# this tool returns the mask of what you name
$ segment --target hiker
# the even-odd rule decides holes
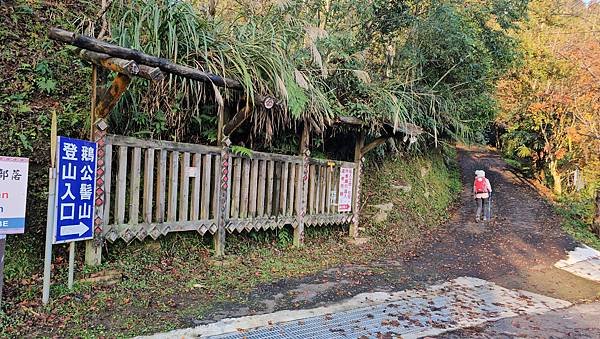
[[[490,208],[485,208],[488,203],[492,192],[492,188],[489,180],[485,176],[485,172],[482,170],[476,170],[475,173],[476,177],[474,183],[473,189],[474,197],[476,200],[477,206],[476,217],[476,221],[479,222],[483,212],[483,220],[486,221],[490,219]]]

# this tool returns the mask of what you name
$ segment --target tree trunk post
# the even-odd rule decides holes
[[[85,265],[96,266],[101,264],[102,248],[96,240],[99,239],[98,233],[101,233],[103,224],[104,190],[104,143],[102,147],[98,147],[97,154],[97,174],[96,183],[97,189],[95,203],[96,205],[94,223],[94,229],[95,239],[85,241]],[[107,130],[105,121],[102,119],[102,124],[105,128],[100,130],[96,121],[96,117],[95,113],[96,109],[97,91],[97,67],[92,65],[92,84],[90,119],[90,140],[98,142],[100,140],[104,141]],[[102,190],[102,194],[97,194],[98,190]]]
[[[354,159],[355,167],[353,185],[353,200],[352,198],[353,205],[352,210],[353,214],[352,223],[350,227],[349,233],[350,237],[354,238],[358,238],[359,217],[360,209],[360,188],[362,172],[362,157],[363,155],[362,150],[364,146],[365,137],[365,133],[362,129],[358,135],[356,140],[355,149],[355,154]]]
[[[308,188],[309,170],[309,158],[310,154],[309,147],[309,140],[310,134],[309,125],[305,120],[303,128],[300,145],[300,154],[302,157],[302,175],[298,175],[298,179],[301,184],[301,192],[299,192],[300,199],[297,211],[298,211],[297,220],[298,218],[298,226],[294,229],[293,244],[295,247],[299,247],[303,245],[304,241],[304,219],[306,212],[306,204]]]
[[[550,161],[549,167],[550,171],[553,181],[553,190],[555,194],[560,195],[562,194],[562,178],[560,173],[558,170],[558,164],[557,160],[554,159]]]
[[[106,138],[108,130],[108,124],[106,119],[119,100],[122,95],[126,90],[131,80],[129,76],[119,73],[103,96],[97,102],[97,67],[93,65],[92,74],[92,101],[90,117],[91,124],[90,139],[98,144],[97,155],[97,164],[95,202],[94,239],[86,241],[85,259],[86,265],[96,266],[101,264],[101,259],[103,240],[102,231],[104,224],[104,213],[105,199],[111,197],[105,197],[105,154]]]
[[[218,205],[217,209],[218,213],[216,217],[217,221],[217,230],[213,236],[214,256],[219,257],[223,256],[225,253],[226,231],[226,223],[229,216],[229,209],[231,182],[231,161],[228,137],[224,135],[225,119],[226,121],[225,111],[219,112],[217,132],[217,138],[219,145],[221,148],[221,160],[218,167],[221,175],[221,179],[217,187],[217,191],[216,193],[218,197],[217,201]]]

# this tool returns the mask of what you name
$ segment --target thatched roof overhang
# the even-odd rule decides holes
[[[123,91],[129,82],[123,78],[137,76],[152,81],[160,81],[165,78],[165,73],[176,75],[193,80],[207,83],[215,86],[245,92],[244,86],[237,80],[220,76],[187,66],[174,63],[167,59],[149,55],[137,50],[120,46],[104,41],[58,28],[50,28],[49,37],[54,40],[80,48],[79,57],[97,66],[119,73],[121,85],[113,83],[113,87],[118,87]],[[235,114],[232,118],[224,127],[224,134],[229,135],[252,115],[252,110],[247,106]],[[268,110],[277,104],[277,99],[267,96],[255,95],[254,103],[259,103]],[[99,115],[104,117],[116,102],[115,98],[110,98],[112,105],[107,106]]]

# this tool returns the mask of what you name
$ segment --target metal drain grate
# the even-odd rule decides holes
[[[466,324],[474,324],[528,312],[534,313],[549,309],[544,298],[538,299],[533,295],[527,295],[505,289],[494,284],[475,279],[471,280],[467,279],[457,279],[454,284],[435,289],[407,292],[402,299],[371,306],[359,308],[266,326],[210,337],[216,339],[267,339],[290,338],[375,338],[414,337],[462,327]]]
[[[401,335],[417,325],[398,321],[400,308],[392,304],[364,308],[300,320],[254,329],[247,332],[239,332],[210,337],[216,339],[252,339],[307,338],[324,339],[337,337],[342,338],[376,337],[378,332],[382,334],[387,333]],[[425,324],[419,323],[422,328]]]
[[[390,293],[378,292],[359,295],[343,303],[307,310],[285,311],[236,319],[225,319],[219,322],[188,329],[174,331],[155,335],[154,338],[184,338],[245,339],[312,338],[318,339],[333,338],[394,338],[398,336],[405,338],[412,338],[439,334],[446,331],[473,326],[489,321],[524,314],[544,313],[550,310],[570,306],[569,302],[523,291],[510,290],[480,279],[463,277],[442,284],[431,286],[426,289],[416,289]]]

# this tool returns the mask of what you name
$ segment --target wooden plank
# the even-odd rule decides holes
[[[316,207],[315,203],[316,191],[316,165],[310,165],[309,168],[309,192],[308,190],[309,204],[308,213],[311,214],[316,214]]]
[[[277,216],[281,214],[280,204],[281,196],[281,181],[283,166],[284,163],[276,163],[275,166],[274,188],[273,195],[273,204],[272,215]]]
[[[165,221],[165,197],[167,177],[167,150],[161,150],[160,152],[156,184],[157,184],[156,196],[155,203],[156,207],[155,212],[155,217],[156,221],[160,223]]]
[[[105,164],[105,184],[104,213],[103,217],[104,225],[109,225],[110,213],[111,192],[112,172],[112,144],[105,144],[105,156],[104,160]]]
[[[289,178],[290,164],[286,162],[282,164],[282,171],[281,188],[280,201],[280,215],[287,215],[287,204],[289,199],[288,194],[289,182]]]
[[[320,213],[326,213],[326,206],[327,194],[326,190],[327,178],[327,167],[322,165],[321,170],[320,193],[321,198],[320,199]]]
[[[327,166],[326,171],[326,181],[325,198],[326,202],[325,211],[327,213],[331,213],[331,200],[332,180],[333,168]]]
[[[221,165],[221,156],[217,155],[214,159],[213,182],[211,183],[212,201],[212,217],[210,218],[216,219],[219,214],[219,196],[221,181],[222,170]],[[231,165],[227,168],[228,172],[227,176],[230,177],[232,176],[231,170],[232,169]]]
[[[169,232],[197,231],[200,224],[210,224],[215,222],[215,219],[204,220],[203,219],[196,221],[179,221],[163,223],[142,223],[138,224],[138,227],[148,229],[158,228],[159,230],[168,227],[170,228]],[[130,224],[112,224],[110,228],[115,231],[119,232],[130,227]]]
[[[116,190],[115,213],[115,222],[121,224],[125,222],[126,187],[127,165],[128,147],[124,146],[119,146],[118,151],[119,156],[118,160],[119,164],[117,176]]]
[[[170,151],[174,151],[206,154],[207,153],[218,155],[220,152],[220,147],[201,145],[160,140],[146,139],[140,139],[132,137],[117,135],[107,135],[107,141],[114,145],[134,147],[162,149]]]
[[[312,165],[320,165],[325,166],[329,163],[332,162],[334,163],[336,167],[352,167],[356,164],[352,162],[333,160],[319,159],[313,158],[309,158],[308,162]]]
[[[202,155],[198,153],[194,153],[192,161],[193,165],[192,165],[195,169],[195,174],[191,181],[191,197],[190,220],[194,221],[198,219],[200,215],[201,201],[201,184],[202,162]]]
[[[302,201],[304,193],[303,184],[303,165],[301,164],[297,165],[296,184],[295,204],[294,209],[296,215],[300,215],[302,208]]]
[[[189,212],[189,187],[190,189],[189,181],[190,153],[185,152],[182,157],[181,161],[180,176],[181,176],[179,192],[179,221],[184,221],[188,220]]]
[[[143,200],[143,218],[144,222],[148,223],[152,223],[152,215],[154,188],[154,172],[155,154],[155,150],[151,148],[145,150],[144,169],[144,177]]]
[[[320,210],[321,202],[321,184],[322,180],[321,178],[322,166],[318,165],[315,169],[315,174],[316,178],[315,183],[315,213],[317,214],[321,213],[321,208]]]
[[[254,160],[259,162],[258,188],[257,199],[257,216],[261,218],[264,214],[265,208],[265,195],[266,185],[267,165],[266,161],[262,160]]]
[[[177,197],[179,174],[179,151],[172,151],[170,157],[169,182],[168,194],[167,217],[167,221],[172,222],[176,220],[177,212]]]
[[[133,149],[132,164],[131,163],[130,181],[130,189],[129,218],[129,223],[133,225],[138,224],[139,216],[139,208],[140,186],[140,180],[141,176],[140,172],[141,168],[141,149],[137,147]]]
[[[243,168],[241,185],[240,204],[240,218],[246,218],[248,215],[248,204],[249,196],[250,174],[251,165],[250,163],[250,159],[243,159],[242,164],[243,162]]]
[[[255,159],[256,160],[252,160],[251,169],[250,186],[249,199],[248,216],[252,218],[256,216],[257,206],[257,188],[258,184],[259,164],[259,160]]]
[[[287,215],[294,215],[294,205],[296,200],[295,197],[295,190],[297,182],[296,181],[296,170],[298,165],[291,163],[290,166],[289,173],[289,177],[287,185],[288,185],[288,192],[287,197],[288,195],[287,206]]]
[[[334,173],[334,177],[332,187],[332,191],[334,191],[335,192],[334,197],[332,201],[332,209],[331,213],[337,213],[338,206],[339,190],[339,182],[341,171],[340,173],[341,168],[337,167]]]
[[[267,175],[267,196],[265,208],[265,214],[269,216],[274,215],[272,207],[273,206],[273,202],[275,175],[275,165],[274,161],[267,161],[268,166]]]
[[[218,147],[205,145],[185,143],[162,140],[146,139],[141,139],[133,137],[111,134],[106,137],[108,142],[116,146],[124,146],[146,148],[164,149],[169,151],[173,151],[219,155],[220,155],[220,148]],[[285,162],[290,162],[299,164],[303,161],[301,156],[295,156],[269,153],[253,151],[252,154],[252,159],[271,160]],[[310,162],[316,164],[325,164],[330,160],[315,159],[311,157]],[[338,166],[346,164],[350,166],[354,164],[351,162],[335,161],[337,167]]]
[[[230,214],[232,218],[239,218],[240,202],[241,181],[242,173],[242,158],[233,158],[233,180],[232,185],[231,208],[231,214]]]
[[[203,164],[202,168],[203,172],[202,193],[201,212],[200,211],[201,218],[205,219],[209,218],[210,211],[211,189],[212,160],[213,156],[209,154],[205,154],[203,157]]]

